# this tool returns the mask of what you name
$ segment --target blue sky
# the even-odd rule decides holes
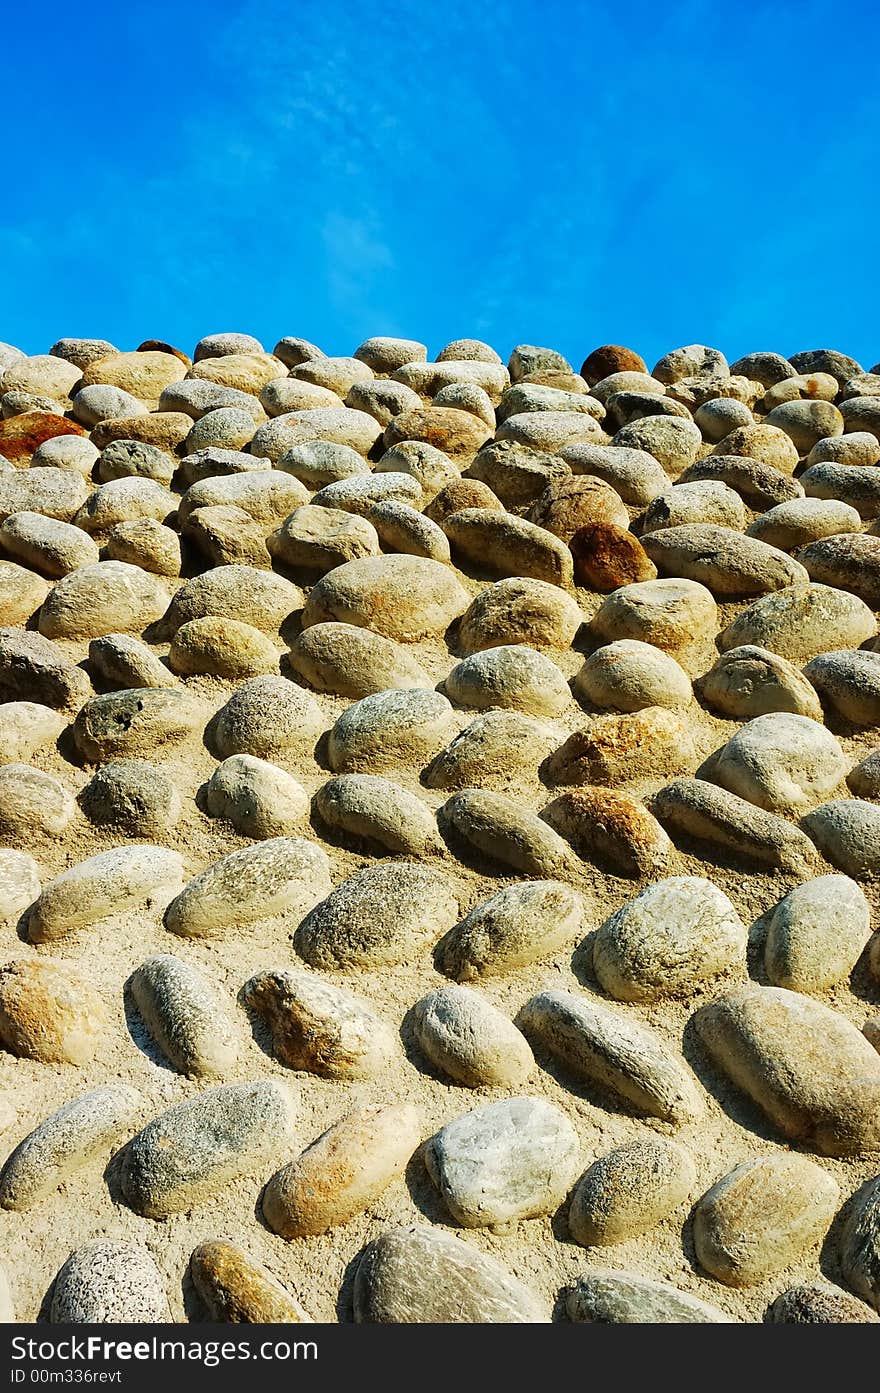
[[[269,348],[284,334],[308,336],[330,353],[350,353],[368,334],[398,334],[427,341],[430,357],[453,336],[485,337],[505,357],[519,341],[555,346],[575,362],[603,341],[629,344],[652,362],[669,349],[696,340],[722,348],[731,359],[749,350],[837,347],[870,366],[879,358],[877,70],[880,11],[859,0],[838,10],[816,0],[599,4],[539,0],[292,0],[155,1],[132,11],[102,0],[75,9],[47,0],[8,42],[4,61],[5,193],[0,232],[0,338],[36,354],[62,335],[100,336],[128,349],[150,336],[190,350],[201,334],[233,329],[257,334]]]

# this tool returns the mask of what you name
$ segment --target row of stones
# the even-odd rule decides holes
[[[879,1150],[880,1059],[876,1018],[861,1033],[841,1015],[800,992],[748,983],[729,991],[693,1015],[693,1026],[715,1065],[752,1098],[785,1136],[825,1155],[853,1155]],[[709,980],[742,957],[743,927],[716,887],[696,878],[654,886],[605,922],[593,946],[593,966],[604,987],[624,1001],[651,1001],[688,990],[701,972]],[[545,990],[523,1006],[516,1024],[579,1079],[612,1094],[640,1114],[679,1124],[702,1116],[705,1102],[692,1073],[652,1029],[589,995]],[[386,1023],[361,998],[308,973],[277,971],[259,974],[242,988],[241,1002],[266,1023],[276,1056],[288,1066],[331,1078],[370,1077],[397,1055],[397,1044]],[[103,1047],[108,1018],[106,1005],[90,983],[51,958],[19,958],[0,970],[0,1031],[5,1047],[17,1056],[82,1064]],[[574,929],[582,907],[564,885],[542,884],[509,887],[473,911],[440,942],[440,965],[449,975],[471,980],[528,964]],[[533,1059],[508,1019],[468,988],[447,986],[428,995],[409,1012],[403,1027],[432,1067],[464,1086],[515,1085],[529,1075]],[[223,1072],[238,1055],[239,1030],[200,973],[169,954],[144,963],[129,985],[145,1026],[174,1066],[199,1075]],[[354,876],[305,918],[296,939],[309,966],[338,971],[357,964],[357,952],[339,936],[351,907],[352,940],[370,955],[368,909],[383,913],[369,889],[393,892],[394,880],[384,866]],[[835,889],[855,900],[854,887],[813,884],[794,892],[775,909],[769,942],[781,954],[823,937],[814,920]],[[447,890],[424,866],[403,864],[400,879],[410,896],[446,896],[447,921],[455,912]],[[671,913],[703,911],[696,926],[658,916],[677,897]],[[716,949],[711,913],[729,938],[725,953]],[[533,907],[544,914],[538,935],[530,935]],[[373,961],[387,961],[388,949],[373,944]],[[699,957],[693,969],[684,960],[692,944]],[[662,969],[672,963],[673,983],[661,981]]]
[[[409,1105],[360,1106],[340,1119],[261,1187],[259,1210],[268,1227],[288,1242],[324,1233],[345,1224],[376,1202],[403,1173],[416,1151],[454,1221],[463,1227],[503,1229],[518,1222],[549,1215],[565,1204],[571,1239],[587,1248],[612,1246],[649,1232],[688,1203],[697,1177],[693,1158],[682,1145],[657,1139],[636,1140],[598,1158],[582,1174],[579,1138],[564,1112],[542,1099],[521,1096],[485,1104],[452,1120],[422,1144],[419,1112]],[[218,1087],[180,1104],[147,1125],[116,1154],[124,1199],[142,1216],[157,1220],[206,1204],[221,1186],[252,1175],[287,1152],[295,1141],[296,1099],[282,1083],[266,1082]],[[806,1255],[824,1240],[841,1200],[837,1182],[815,1163],[795,1153],[776,1153],[740,1163],[703,1193],[690,1214],[698,1268],[725,1285],[739,1288],[762,1284]],[[0,1178],[3,1205],[8,1208],[27,1208],[128,1132],[140,1101],[132,1089],[112,1084],[72,1100],[28,1136],[8,1160]],[[845,1282],[864,1301],[880,1307],[880,1254],[876,1242],[880,1181],[863,1186],[845,1207],[836,1256]],[[95,1308],[103,1294],[91,1246],[69,1258],[55,1286],[52,1319],[108,1319]],[[109,1245],[125,1275],[118,1289],[135,1303],[165,1295],[160,1276],[149,1262],[127,1266],[136,1245]],[[235,1270],[244,1255],[215,1249],[194,1254],[194,1277],[208,1308],[220,1303],[213,1287],[227,1263]],[[308,1319],[292,1301],[284,1319]],[[91,1315],[72,1304],[76,1297],[91,1305]]]

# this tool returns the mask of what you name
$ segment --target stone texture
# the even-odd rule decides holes
[[[171,954],[161,954],[149,958],[134,971],[128,985],[136,1008],[148,1032],[170,1064],[181,1073],[195,1077],[223,1075],[235,1064],[239,1051],[237,1032],[220,996],[212,985],[196,967]]]
[[[737,969],[744,973],[747,930],[727,896],[709,881],[696,876],[676,876],[652,884],[610,916],[598,929],[592,945],[592,965],[601,986],[616,999],[626,1001],[653,1001],[668,996],[687,996],[700,985],[721,974]]]
[[[284,915],[300,915],[329,889],[329,862],[321,846],[304,839],[284,836],[265,840],[222,857],[190,881],[168,906],[165,918],[166,926],[173,932],[187,938],[224,938],[243,926]]]
[[[278,1059],[291,1069],[308,1072],[325,1078],[345,1080],[374,1077],[399,1055],[399,1045],[395,1034],[365,1001],[344,989],[331,985],[316,974],[276,970],[259,973],[245,984],[242,997],[247,1006],[264,1021],[271,1034],[273,1049]]]
[[[574,890],[561,882],[536,880],[506,887],[473,909],[447,933],[437,946],[435,957],[439,971],[460,981],[470,981],[480,977],[507,973],[547,957],[573,942],[580,929],[585,908],[581,898]]]
[[[661,1038],[650,1029],[587,995],[548,989],[531,998],[521,1010],[516,1021],[527,1037],[559,1062],[578,1080],[621,1099],[633,1112],[677,1124],[701,1117],[704,1106],[696,1081],[684,1063],[667,1049]]]
[[[837,1181],[817,1164],[800,1155],[779,1153],[742,1163],[716,1183],[702,1196],[694,1211],[693,1233],[696,1255],[701,1267],[722,1283],[735,1287],[747,1287],[763,1281],[792,1265],[823,1239],[840,1200]]]
[[[299,1157],[272,1176],[263,1193],[260,1207],[270,1229],[287,1239],[321,1234],[344,1224],[373,1205],[396,1179],[400,1178],[421,1137],[418,1109],[406,1103],[387,1107],[368,1105],[353,1109],[319,1137]]]
[[[843,1156],[880,1151],[880,1057],[854,1026],[834,1010],[797,993],[774,987],[749,985],[727,993],[699,1010],[693,1018],[697,1033],[715,1066],[748,1096],[786,1138],[824,1156]]]
[[[572,1195],[568,1219],[570,1232],[575,1241],[585,1247],[614,1245],[649,1232],[685,1203],[696,1181],[696,1169],[692,1156],[683,1147],[658,1139],[641,1139],[624,1144],[596,1160],[581,1176]]]
[[[285,1084],[273,1080],[217,1087],[188,1098],[153,1120],[129,1142],[122,1154],[121,1187],[125,1202],[138,1214],[158,1221],[206,1204],[230,1182],[257,1172],[291,1147],[295,1099]]]
[[[429,866],[414,862],[397,861],[373,865],[348,877],[306,915],[295,934],[295,949],[310,966],[327,970],[343,970],[413,961],[453,923],[459,908],[447,878]]]
[[[578,1136],[565,1114],[542,1098],[516,1097],[489,1103],[448,1123],[429,1140],[424,1150],[426,1168],[455,1220],[464,1227],[479,1228],[509,1223],[552,1213],[564,1198],[578,1170],[579,1148]]]
[[[550,1314],[543,1302],[493,1256],[483,1253],[452,1234],[422,1223],[387,1230],[360,1254],[354,1277],[354,1318],[357,1323],[403,1324],[548,1323]]]

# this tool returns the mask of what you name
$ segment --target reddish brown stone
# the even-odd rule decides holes
[[[149,339],[140,344],[135,351],[140,352],[162,352],[170,354],[176,357],[189,367],[192,366],[192,360],[182,351],[164,341],[153,339]]]
[[[567,543],[578,530],[594,522],[614,523],[621,530],[629,526],[629,515],[626,507],[611,485],[591,475],[579,475],[562,479],[548,486],[527,513],[528,520],[549,531]]]
[[[0,454],[15,465],[26,465],[38,447],[47,440],[62,435],[86,436],[87,432],[81,425],[60,415],[48,412],[33,411],[0,420]]]
[[[629,531],[612,523],[596,522],[580,528],[571,538],[569,545],[573,557],[575,584],[594,591],[608,593],[622,586],[656,578],[657,571],[638,539]]]
[[[590,386],[617,372],[627,371],[644,373],[648,371],[645,361],[631,349],[618,345],[604,345],[594,350],[585,360],[581,369],[581,375]]]

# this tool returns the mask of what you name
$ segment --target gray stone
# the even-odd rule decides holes
[[[747,534],[785,551],[790,551],[822,538],[840,533],[859,532],[861,522],[858,512],[848,504],[839,501],[808,497],[777,504],[759,517],[747,528]]]
[[[663,491],[652,499],[640,521],[641,535],[692,524],[714,524],[730,529],[743,529],[748,517],[743,502],[738,493],[720,480],[706,480],[689,483],[677,483],[671,488],[664,487]]]
[[[343,623],[320,623],[305,629],[290,646],[289,663],[296,675],[316,690],[357,698],[392,689],[429,688],[432,680],[416,658],[394,641],[370,630]]]
[[[433,812],[414,794],[388,779],[374,774],[341,774],[324,784],[315,795],[314,806],[321,820],[331,830],[368,843],[377,844],[384,851],[393,854],[425,856],[443,851]]]
[[[179,743],[203,728],[205,716],[202,706],[188,693],[171,688],[137,688],[118,691],[90,698],[81,708],[73,724],[73,737],[77,748],[88,763],[100,763],[114,756],[154,755],[164,746]]]
[[[354,1277],[354,1318],[356,1323],[403,1324],[548,1323],[549,1311],[540,1299],[490,1255],[481,1253],[454,1235],[423,1223],[387,1230],[360,1254]]]
[[[804,485],[773,466],[742,455],[713,455],[692,464],[680,474],[677,483],[682,485],[703,481],[720,481],[738,493],[749,507],[759,511],[780,503],[804,496]],[[730,436],[721,445],[727,447]]]
[[[859,650],[840,650],[819,655],[806,665],[803,675],[810,681],[824,703],[840,716],[855,725],[876,726],[880,721],[880,652]]]
[[[482,649],[459,662],[448,675],[444,683],[447,695],[456,705],[464,707],[515,709],[534,716],[556,716],[569,705],[571,698],[567,681],[558,667],[547,656],[524,644],[512,644]]]
[[[657,1138],[631,1141],[600,1157],[582,1175],[573,1192],[569,1212],[569,1230],[575,1241],[585,1247],[614,1245],[649,1232],[685,1203],[696,1181],[696,1167],[690,1153],[678,1145]]]
[[[27,853],[3,847],[0,851],[0,922],[6,923],[15,922],[29,905],[39,896],[41,885],[39,867],[33,857]]]
[[[861,534],[856,528],[811,543],[799,549],[797,556],[806,568],[812,580],[850,592],[875,609],[880,607],[880,536]]]
[[[439,526],[421,513],[407,504],[393,500],[376,504],[370,509],[367,521],[374,527],[382,545],[389,551],[421,557],[445,564],[450,562],[450,549],[448,540]]]
[[[624,1101],[633,1112],[676,1124],[692,1121],[702,1115],[705,1106],[698,1085],[682,1059],[673,1055],[654,1031],[587,995],[548,989],[531,998],[521,1009],[516,1022],[527,1036],[566,1067],[573,1076]]]
[[[128,522],[118,523],[110,529],[101,552],[102,560],[122,562],[159,576],[177,578],[181,573],[181,548],[180,537],[172,528],[151,517],[144,517]]]
[[[293,1146],[294,1097],[286,1085],[276,1080],[219,1086],[183,1101],[149,1123],[122,1151],[121,1187],[124,1199],[137,1214],[154,1219],[162,1219],[207,1204],[231,1182],[258,1173]]]
[[[281,339],[273,350],[273,355],[290,369],[309,359],[322,358],[326,356],[320,348],[303,338],[287,336]]]
[[[667,831],[697,840],[728,855],[731,851],[751,861],[772,866],[791,874],[801,876],[815,873],[819,862],[815,847],[806,835],[786,820],[702,779],[696,778],[678,778],[662,788],[649,800],[651,810]]]
[[[324,717],[313,697],[288,679],[271,674],[251,678],[239,686],[217,715],[214,737],[217,749],[222,758],[237,754],[248,754],[263,758],[282,757],[289,753],[310,754],[324,727]]]
[[[659,463],[647,451],[630,447],[597,445],[581,443],[564,447],[559,455],[575,475],[592,475],[610,484],[626,504],[637,507],[643,506],[669,488],[669,478]]]
[[[469,561],[487,571],[504,576],[532,577],[569,589],[573,582],[573,566],[571,553],[564,542],[546,529],[513,514],[485,507],[468,507],[450,514],[443,523],[443,529],[455,549]]]
[[[241,926],[284,915],[299,916],[329,890],[329,863],[322,847],[307,840],[283,836],[269,839],[230,853],[208,867],[188,883],[167,908],[165,924],[173,932],[187,938],[224,938]]]
[[[827,1157],[855,1155],[880,1151],[880,1056],[854,1026],[841,1015],[816,1001],[787,989],[749,985],[724,994],[696,1012],[692,1019],[698,1035],[716,1067],[752,1100],[787,1139]]]
[[[690,677],[674,658],[651,644],[631,639],[622,639],[602,646],[589,655],[573,681],[574,692],[594,706],[632,712],[655,706],[678,708],[689,704],[693,696]]]
[[[861,1186],[853,1198],[840,1236],[840,1264],[843,1277],[849,1287],[860,1297],[880,1313],[880,1176]]]
[[[777,986],[807,993],[824,990],[846,979],[870,938],[871,910],[864,894],[855,882],[843,875],[827,875],[814,878],[795,888],[775,905],[768,919],[764,953],[765,968],[770,982]]]
[[[164,614],[169,602],[169,595],[157,579],[137,566],[113,559],[78,568],[58,581],[42,606],[39,619],[39,630],[46,638],[91,639],[116,631],[142,630]]]
[[[90,534],[107,534],[114,526],[143,519],[150,519],[162,523],[173,519],[176,514],[177,497],[155,479],[138,477],[116,478],[95,488],[73,519],[74,523]]]
[[[376,503],[388,501],[400,501],[417,508],[422,504],[423,490],[419,481],[396,466],[395,469],[343,479],[324,486],[315,493],[311,501],[316,506],[339,509],[366,516]]]
[[[226,1074],[235,1064],[239,1051],[239,1041],[223,1002],[214,988],[196,967],[169,953],[150,957],[136,969],[129,982],[132,998],[139,1014],[150,1035],[172,1066],[184,1074],[196,1077]]]
[[[139,688],[168,688],[174,685],[176,680],[170,670],[147,644],[129,635],[112,633],[92,640],[89,645],[89,663],[96,673],[111,686],[129,690]]]
[[[39,610],[51,592],[48,582],[29,569],[12,562],[0,560],[0,613],[9,623],[27,625]]]
[[[363,999],[310,973],[275,970],[260,972],[248,981],[243,989],[243,1001],[268,1025],[276,1057],[289,1068],[331,1079],[362,1079],[375,1077],[400,1055],[399,1042],[396,1034]]]
[[[790,712],[819,722],[823,719],[821,703],[813,686],[794,664],[768,649],[753,645],[744,645],[730,649],[721,655],[711,669],[694,683],[695,690],[713,711],[732,719],[746,720],[772,712]]]
[[[427,1170],[455,1220],[464,1227],[477,1228],[505,1224],[552,1213],[563,1200],[579,1168],[579,1144],[577,1134],[565,1114],[542,1098],[516,1097],[486,1104],[447,1123],[425,1146],[424,1154]]]
[[[335,772],[367,772],[379,770],[395,771],[407,764],[421,765],[437,753],[457,727],[451,704],[439,693],[425,689],[393,690],[374,693],[355,703],[342,713],[329,733],[327,747],[328,762]]]
[[[795,1263],[824,1238],[839,1201],[839,1188],[835,1179],[815,1163],[798,1154],[777,1153],[744,1162],[714,1184],[702,1197],[694,1210],[693,1233],[696,1256],[703,1269],[730,1287],[748,1287],[763,1281]]]
[[[857,511],[862,519],[874,519],[880,516],[880,483],[874,466],[867,466],[831,463],[819,463],[808,468],[801,477],[802,486],[808,496],[820,499],[834,499],[846,503]]]
[[[448,789],[474,787],[506,787],[537,780],[540,764],[558,744],[558,731],[532,718],[512,710],[490,710],[475,719],[435,756],[424,772],[423,778],[428,787]]]
[[[731,1318],[717,1308],[665,1282],[630,1272],[594,1269],[581,1278],[566,1295],[566,1311],[572,1322],[660,1324],[665,1323],[731,1323]]]
[[[0,687],[6,700],[24,699],[41,703],[54,708],[79,707],[92,693],[92,685],[86,673],[67,658],[64,653],[42,635],[14,627],[1,627],[0,632]]]
[[[862,799],[841,799],[825,803],[804,816],[802,826],[828,861],[837,869],[854,878],[873,879],[880,875],[880,807]]]
[[[813,1324],[877,1323],[880,1319],[869,1307],[840,1289],[825,1282],[806,1282],[786,1289],[773,1303],[767,1312],[771,1323]]]
[[[309,801],[306,791],[288,772],[271,763],[247,754],[238,754],[225,759],[214,772],[206,787],[205,798],[207,811],[211,816],[228,819],[241,835],[261,839],[285,835],[302,825],[308,815]]]
[[[422,397],[404,384],[389,380],[355,382],[345,396],[345,405],[371,415],[383,429],[397,416],[404,412],[422,407]]]
[[[81,809],[93,823],[114,828],[125,835],[149,839],[167,835],[177,823],[181,810],[180,796],[175,786],[162,770],[145,760],[120,760],[110,762],[97,770],[77,796]]]
[[[234,506],[247,513],[266,535],[298,507],[309,501],[309,494],[300,481],[278,469],[261,469],[250,473],[213,477],[190,486],[180,500],[178,514],[180,525],[184,526],[190,514],[199,508],[210,506]]]
[[[435,956],[437,968],[446,975],[462,981],[511,972],[540,960],[573,943],[581,929],[584,907],[581,896],[560,881],[539,881],[510,885],[476,906],[438,944]]]
[[[47,1198],[71,1176],[100,1153],[107,1153],[115,1142],[128,1130],[142,1103],[140,1093],[125,1084],[109,1084],[95,1089],[68,1102],[42,1122],[23,1139],[7,1159],[0,1174],[0,1206],[7,1210],[23,1211]]]
[[[800,563],[773,547],[728,528],[704,524],[690,524],[643,535],[642,543],[648,555],[661,571],[702,583],[717,596],[740,597],[780,590],[808,579],[807,573]]]
[[[61,836],[76,811],[75,801],[62,783],[53,776],[29,765],[14,763],[0,766],[0,837],[12,841],[24,841],[29,845],[32,839],[53,838]]]
[[[577,872],[579,863],[567,843],[534,813],[513,800],[487,790],[470,788],[454,794],[437,813],[441,830],[483,857],[524,874],[544,879]]]
[[[89,488],[80,471],[76,468],[47,466],[37,468],[17,469],[0,474],[0,521],[10,515],[23,511],[32,511],[67,522],[71,521],[88,496]]]
[[[366,460],[356,451],[347,446],[327,441],[310,441],[297,446],[283,455],[277,462],[276,468],[292,475],[309,488],[317,490],[341,480],[370,474],[370,467]]]
[[[164,1322],[170,1319],[164,1279],[148,1250],[134,1242],[97,1239],[75,1250],[61,1268],[55,1280],[50,1313],[51,1323],[95,1325]]]
[[[90,928],[106,919],[148,909],[160,914],[177,893],[183,879],[183,861],[178,853],[162,846],[140,844],[114,848],[97,854],[68,868],[46,884],[28,913],[27,928],[30,941],[37,943],[52,941],[76,931]]]
[[[87,478],[91,476],[92,470],[99,457],[100,453],[95,445],[85,437],[77,435],[64,435],[51,438],[42,442],[34,452],[31,463],[31,468],[48,467],[77,470]]]
[[[759,645],[795,662],[805,662],[818,654],[835,649],[856,647],[877,632],[877,620],[864,602],[827,585],[810,584],[793,586],[761,598],[746,607],[719,635],[718,646],[722,652],[744,645]]]
[[[786,712],[773,712],[753,719],[740,728],[727,744],[713,754],[704,766],[705,777],[770,812],[798,815],[827,798],[843,782],[849,764],[837,740],[824,726],[806,717]]]
[[[880,751],[874,750],[853,768],[847,776],[847,784],[852,793],[860,798],[873,799],[880,797]]]
[[[177,460],[165,451],[149,443],[135,440],[117,439],[108,443],[100,454],[98,462],[98,477],[105,483],[117,479],[134,476],[152,479],[164,485],[170,484],[177,466]]]
[[[368,519],[339,510],[306,505],[295,510],[267,540],[268,551],[274,559],[292,567],[299,567],[315,571],[322,575],[350,561],[380,554],[379,537],[373,525]]]
[[[99,549],[92,539],[78,527],[30,511],[9,515],[0,528],[0,545],[6,553],[50,578],[59,578],[80,567],[98,563]]]
[[[519,1088],[534,1069],[534,1058],[527,1041],[507,1017],[476,992],[459,985],[450,985],[434,990],[418,1001],[412,1009],[413,1031],[420,1050],[434,1068],[460,1085],[473,1088],[494,1087]]]
[[[235,332],[225,332],[208,335],[202,338],[196,345],[193,356],[193,361],[198,362],[205,359],[223,357],[231,354],[240,355],[263,354],[263,345],[251,335]]]
[[[0,704],[0,764],[28,763],[37,752],[47,752],[53,746],[67,723],[63,715],[44,705],[28,701],[11,701]]]
[[[678,995],[689,995],[695,988],[721,974],[737,969],[744,973],[747,930],[727,896],[708,880],[693,876],[676,876],[657,882],[623,905],[600,926],[592,945],[592,965],[602,987],[614,998],[625,1001],[651,1001]]]
[[[702,438],[699,428],[692,421],[673,416],[649,416],[624,426],[616,432],[611,441],[613,446],[632,448],[645,451],[654,457],[670,477],[675,478],[694,462],[702,443]]]
[[[274,633],[291,614],[302,608],[303,600],[300,589],[279,575],[247,565],[218,566],[188,580],[174,595],[165,618],[164,629],[171,638],[182,625],[192,620],[210,616],[236,619],[252,625],[265,633]]]
[[[460,619],[457,639],[458,645],[466,655],[501,646],[522,644],[537,647],[568,649],[585,618],[577,602],[557,586],[537,579],[515,577],[499,581],[482,589]]]
[[[263,527],[245,511],[233,505],[210,505],[192,510],[181,527],[182,534],[193,542],[210,566],[233,564],[252,565],[266,570],[272,565]]]
[[[72,397],[72,414],[76,420],[90,428],[103,420],[148,415],[148,409],[143,402],[120,388],[105,384],[94,384],[83,388]]]
[[[694,580],[666,578],[623,586],[605,599],[589,624],[593,632],[606,641],[628,639],[646,642],[673,654],[715,634],[717,627],[717,607],[710,591]]]
[[[317,582],[310,592],[302,616],[303,628],[331,620],[366,628],[393,640],[411,642],[443,632],[467,608],[469,597],[449,567],[422,557],[398,555],[384,555],[348,561]]]
[[[412,961],[450,927],[458,912],[458,905],[447,877],[427,865],[399,860],[375,864],[348,877],[305,916],[293,940],[297,952],[310,966],[327,970],[347,970],[360,967],[376,967]]]

